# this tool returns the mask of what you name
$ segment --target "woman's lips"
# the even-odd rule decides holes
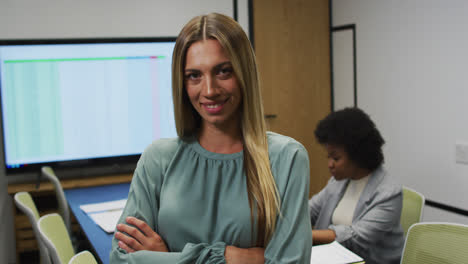
[[[206,103],[202,103],[202,107],[209,113],[212,114],[216,114],[222,111],[223,108],[225,103],[227,100],[222,102]]]

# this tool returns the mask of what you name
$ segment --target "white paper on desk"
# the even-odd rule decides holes
[[[343,246],[338,242],[334,241],[334,242],[328,244],[313,246],[311,256],[311,263],[318,264],[341,264],[356,263],[363,262],[363,259],[348,249]]]
[[[113,233],[125,206],[127,199],[120,199],[122,200],[117,200],[105,202],[82,205],[80,207],[95,223],[108,233]]]
[[[123,199],[119,200],[116,200],[107,202],[95,203],[90,204],[82,205],[80,207],[84,212],[89,214],[89,213],[112,210],[123,209],[125,206],[127,199]]]
[[[117,209],[119,210],[115,210],[102,212],[88,214],[98,226],[99,226],[105,231],[108,233],[113,233],[116,227],[118,221],[123,211],[123,209]]]

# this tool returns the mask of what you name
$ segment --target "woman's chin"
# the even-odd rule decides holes
[[[342,177],[338,175],[337,177],[337,175],[333,175],[333,178],[334,176],[335,180],[340,181],[346,179],[346,177]]]

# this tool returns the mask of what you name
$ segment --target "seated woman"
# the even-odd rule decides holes
[[[347,108],[330,114],[326,118],[320,121],[315,131],[315,136],[319,143],[323,145],[328,153],[328,167],[332,176],[325,188],[309,200],[310,217],[313,227],[312,236],[314,245],[328,243],[335,240],[365,259],[367,264],[377,263],[381,264],[390,263],[399,263],[404,241],[404,237],[400,222],[400,218],[402,206],[402,186],[392,183],[391,179],[382,166],[384,159],[382,151],[384,140],[368,115],[358,108]]]
[[[176,126],[178,138],[157,140],[144,151],[137,165],[132,181],[126,206],[117,226],[110,256],[110,263],[244,263],[309,263],[312,243],[311,228],[308,214],[309,164],[307,152],[301,144],[291,138],[274,133],[266,132],[260,90],[254,53],[246,34],[235,20],[226,16],[214,13],[193,18],[182,30],[177,38],[173,53],[172,74],[172,84]]]

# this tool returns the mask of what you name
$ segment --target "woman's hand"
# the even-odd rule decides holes
[[[257,247],[244,249],[242,248],[238,248],[234,246],[226,246],[225,253],[226,264],[263,264],[264,262],[264,248]]]
[[[115,232],[115,238],[119,241],[118,244],[119,247],[125,250],[129,253],[141,250],[145,250],[163,252],[169,252],[166,245],[162,238],[143,221],[134,217],[126,217],[126,222],[130,225],[124,224],[117,224],[117,230],[121,232]]]

